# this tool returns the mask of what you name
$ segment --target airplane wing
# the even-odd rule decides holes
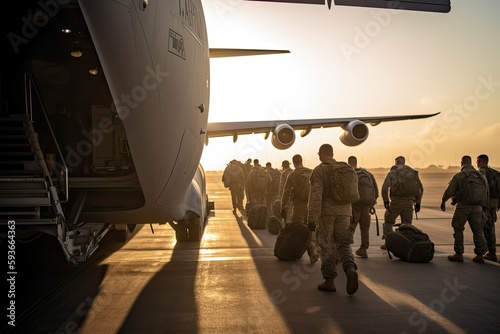
[[[209,51],[210,58],[234,57],[246,56],[261,55],[279,54],[290,53],[290,50],[281,50],[259,49],[244,49],[222,48],[210,48]]]
[[[379,8],[392,9],[407,10],[431,12],[447,13],[450,12],[451,8],[450,0],[398,0],[400,1],[392,0],[333,0],[336,6],[351,6],[360,7]],[[320,5],[325,5],[325,0],[248,0],[251,1],[273,2],[294,3],[313,4]],[[328,8],[331,9],[332,0],[326,0]]]
[[[340,137],[341,142],[348,146],[357,146],[366,140],[368,136],[368,124],[375,126],[383,122],[420,119],[436,116],[440,112],[432,114],[414,115],[384,116],[335,118],[317,119],[272,120],[266,121],[230,122],[209,122],[207,128],[206,135],[207,145],[209,138],[217,137],[232,136],[235,143],[239,135],[253,134],[262,133],[266,134],[266,138],[272,133],[272,142],[275,147],[279,149],[287,149],[295,142],[295,130],[301,130],[300,136],[303,137],[310,133],[312,129],[335,127],[340,127],[344,130]]]

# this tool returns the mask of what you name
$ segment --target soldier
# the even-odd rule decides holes
[[[495,222],[497,221],[497,210],[499,210],[500,180],[500,172],[493,169],[488,166],[489,158],[487,155],[483,154],[477,157],[477,164],[478,170],[484,174],[488,180],[490,196],[487,206],[484,208],[485,214],[483,215],[484,221],[484,233],[487,244],[488,253],[484,255],[484,259],[493,261],[497,261],[496,250]]]
[[[475,170],[472,165],[472,160],[470,156],[463,156],[461,160],[461,171],[453,176],[449,184],[442,197],[441,208],[442,212],[446,210],[445,204],[448,199],[452,198],[452,205],[456,205],[453,215],[452,222],[455,254],[447,256],[450,261],[463,262],[464,242],[463,233],[466,221],[468,221],[473,234],[473,240],[475,247],[473,252],[477,255],[473,258],[473,262],[484,263],[483,255],[486,250],[486,242],[483,229],[482,220],[483,211],[482,207],[487,205],[489,195],[487,179],[483,174]]]
[[[236,209],[239,209],[242,214],[245,214],[243,206],[245,179],[244,173],[240,165],[240,161],[232,160],[228,165],[224,171],[222,178],[224,183],[227,183],[231,194],[233,213],[234,214],[236,213]]]
[[[246,183],[247,197],[251,205],[258,204],[266,204],[266,195],[268,186],[272,181],[272,180],[266,171],[259,163],[259,159],[254,159],[254,165],[248,176]]]
[[[369,232],[371,219],[370,212],[373,211],[379,194],[378,186],[374,177],[370,172],[363,168],[357,168],[357,158],[351,155],[348,159],[348,163],[356,172],[358,176],[358,189],[360,196],[360,200],[352,204],[353,218],[352,216],[351,227],[352,233],[353,235],[359,222],[361,237],[361,243],[360,248],[354,253],[363,258],[368,258],[367,251],[369,244]],[[353,242],[351,238],[351,245]]]
[[[405,164],[405,158],[400,156],[395,159],[395,164],[385,178],[381,191],[386,211],[384,216],[383,233],[382,239],[385,239],[388,233],[392,231],[397,217],[400,216],[402,224],[412,224],[413,206],[415,202],[415,212],[419,213],[423,191],[423,186],[418,176],[418,172]],[[386,250],[385,242],[380,248]]]
[[[290,162],[288,160],[284,160],[282,163],[282,170],[281,175],[279,192],[280,202],[282,202],[282,197],[286,180],[288,176],[293,170],[290,166]],[[285,223],[289,223],[292,215],[292,207],[291,205],[287,205],[286,207],[285,205],[286,213],[286,214],[284,218],[283,218]]]
[[[286,221],[287,219],[292,222],[296,222],[307,225],[307,208],[310,188],[309,181],[312,171],[312,170],[303,166],[303,161],[301,155],[294,155],[292,161],[295,169],[288,176],[285,182],[283,192],[281,198],[281,216]],[[314,264],[319,258],[316,239],[315,232],[312,232],[311,240],[307,249],[311,264]],[[291,208],[291,215],[288,215],[288,208]]]
[[[270,177],[271,181],[268,186],[266,197],[266,201],[269,211],[269,212],[273,212],[273,204],[275,200],[279,199],[280,195],[279,194],[279,188],[281,176],[281,172],[277,169],[272,167],[271,162],[266,162],[266,171]],[[274,214],[279,215],[279,211]]]
[[[243,170],[245,175],[245,179],[247,178],[252,168],[252,159],[250,158],[249,157],[243,165]]]
[[[350,244],[350,232],[349,227],[352,214],[352,209],[350,204],[339,204],[334,202],[330,190],[330,175],[332,172],[330,165],[336,162],[333,158],[333,149],[331,145],[327,144],[323,144],[320,148],[318,153],[321,164],[314,168],[310,180],[310,193],[308,207],[308,226],[311,231],[316,231],[316,225],[318,229],[316,235],[318,244],[321,250],[321,269],[322,275],[325,281],[317,286],[319,290],[328,291],[336,291],[334,280],[337,275],[336,265],[338,255],[347,279],[346,291],[350,295],[354,294],[358,288],[358,276],[356,271],[357,267],[355,263]]]

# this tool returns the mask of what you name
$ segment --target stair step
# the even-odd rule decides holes
[[[20,168],[16,170],[10,169],[4,169],[0,167],[0,179],[19,178],[25,178],[31,176],[34,178],[38,178],[42,176],[43,176],[43,171],[42,169],[36,170],[25,170],[21,168]]]
[[[50,200],[48,197],[35,197],[33,198],[0,198],[0,207],[14,207],[35,206],[49,206],[51,205]]]
[[[4,195],[8,195],[8,197],[16,198],[17,198],[21,197],[18,195],[25,195],[25,196],[29,195],[31,196],[38,195],[37,197],[41,195],[44,196],[48,196],[48,190],[46,189],[0,189],[0,198],[8,198]]]
[[[29,143],[29,141],[26,135],[27,134],[7,134],[3,133],[1,134],[0,135],[0,142],[7,143],[17,143],[15,144]]]
[[[0,156],[4,156],[5,157],[9,156],[18,157],[25,157],[34,156],[33,152],[6,152],[2,151],[1,153],[0,151]],[[4,158],[4,159],[1,160],[9,160]]]
[[[28,226],[47,225],[56,225],[56,222],[49,218],[17,218],[17,216],[15,220],[16,222],[16,226]],[[26,214],[22,214],[19,216],[28,216],[31,214],[27,213]],[[0,216],[8,216],[1,213],[0,211]]]

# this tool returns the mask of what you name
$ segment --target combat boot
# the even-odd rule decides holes
[[[456,262],[461,262],[465,261],[463,259],[463,255],[459,253],[455,253],[454,255],[450,255],[448,256],[448,260]]]
[[[356,271],[354,266],[350,265],[352,266],[347,267],[346,272],[347,281],[346,288],[348,295],[352,295],[357,291],[358,287],[358,275]]]
[[[485,263],[484,258],[482,254],[478,254],[473,258],[473,262],[480,263]]]
[[[317,262],[319,258],[319,254],[317,252],[313,252],[311,253],[313,254],[309,255],[311,265],[312,264],[313,264]]]
[[[358,250],[356,250],[355,254],[363,258],[367,258],[368,257],[367,254],[367,249],[365,247],[361,246]]]
[[[336,290],[335,284],[334,282],[334,278],[326,278],[324,283],[318,284],[318,290],[333,292],[337,291]]]
[[[496,253],[488,252],[488,253],[484,255],[484,259],[492,261],[497,261],[497,258]]]

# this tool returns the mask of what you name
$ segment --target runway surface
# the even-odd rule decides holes
[[[67,266],[54,240],[43,238],[18,251],[24,265],[18,272],[17,297],[16,328],[8,327],[4,316],[3,332],[22,333],[306,333],[500,333],[500,263],[487,261],[484,265],[472,262],[473,253],[472,234],[467,225],[464,264],[447,261],[447,255],[454,253],[451,224],[452,206],[445,213],[439,210],[440,199],[452,173],[420,173],[425,189],[421,212],[414,224],[429,234],[435,244],[436,254],[430,263],[416,264],[390,258],[379,247],[382,243],[373,219],[367,259],[356,258],[360,284],[357,293],[349,297],[345,289],[346,281],[340,266],[336,293],[317,291],[317,284],[322,282],[319,262],[311,266],[307,254],[300,261],[288,262],[278,261],[273,252],[276,236],[265,230],[250,230],[244,217],[232,214],[229,191],[223,188],[220,173],[207,172],[210,201],[215,201],[215,210],[210,216],[201,242],[176,243],[173,230],[167,225],[154,226],[154,235],[149,226],[142,226],[126,244],[118,244],[107,236],[91,264],[81,270]],[[382,233],[383,207],[378,204],[377,211]],[[357,229],[352,250],[359,248],[360,236]],[[384,174],[380,173],[375,175],[381,186]]]

